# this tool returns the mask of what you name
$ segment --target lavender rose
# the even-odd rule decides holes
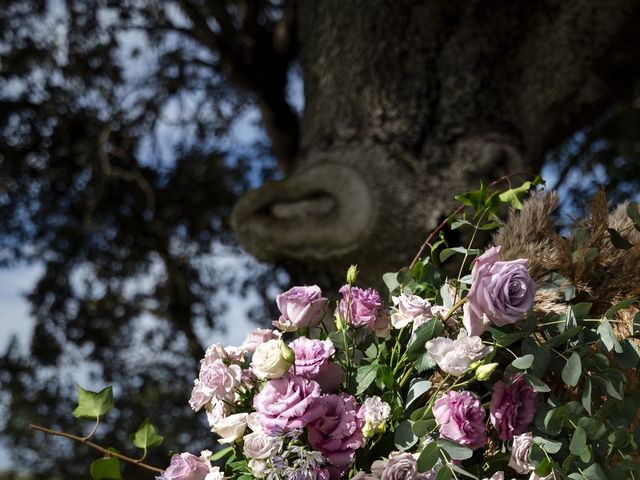
[[[483,358],[491,351],[490,347],[484,345],[479,336],[469,336],[463,328],[459,333],[455,341],[449,338],[443,337],[438,337],[426,343],[426,349],[438,365],[444,372],[449,373],[455,376],[460,376],[464,374],[472,363]]]
[[[282,448],[282,440],[277,437],[268,436],[261,432],[254,432],[245,436],[244,435],[243,450],[246,457],[258,460],[265,460],[280,452]]]
[[[531,432],[513,436],[513,444],[511,450],[511,457],[508,465],[520,474],[526,474],[534,470],[535,466],[529,461],[529,453],[534,440]]]
[[[328,359],[335,353],[335,348],[332,341],[329,338],[324,341],[299,337],[289,344],[295,355],[295,361],[293,369],[295,368],[295,374],[310,379],[315,379],[322,367],[328,363]]]
[[[508,440],[527,431],[536,411],[537,393],[526,382],[522,375],[516,375],[508,384],[500,380],[494,383],[490,409],[490,414],[491,422],[498,432],[499,436],[502,440]]]
[[[341,287],[339,291],[342,295],[339,306],[341,316],[352,325],[356,327],[364,327],[370,330],[382,330],[382,326],[386,327],[388,320],[384,322],[379,322],[379,317],[386,316],[384,309],[384,305],[378,292],[371,288],[364,290],[357,287],[350,287],[346,284]]]
[[[418,454],[413,454],[405,452],[391,452],[388,459],[374,461],[371,468],[372,472],[371,478],[386,480],[425,480],[431,477],[431,472],[419,473],[417,470],[417,460]]]
[[[353,396],[342,393],[338,395],[326,395],[317,400],[317,404],[323,408],[323,414],[308,426],[308,441],[313,448],[322,452],[330,463],[340,467],[349,465],[353,459],[356,450],[362,446],[364,442],[362,432],[364,420],[358,416],[359,406]]]
[[[482,407],[480,400],[476,395],[466,391],[448,391],[435,402],[433,409],[434,416],[440,427],[440,434],[444,437],[473,449],[480,448],[486,444],[486,432],[484,421],[486,413]]]
[[[280,319],[272,324],[284,332],[292,332],[300,329],[318,325],[323,318],[327,302],[327,298],[322,297],[321,289],[317,286],[297,286],[276,297],[276,302],[281,314]]]
[[[320,386],[323,393],[330,393],[337,389],[344,380],[344,370],[338,365],[331,362],[326,362],[320,369],[318,374],[313,378]]]
[[[170,465],[156,480],[204,480],[210,471],[210,464],[203,459],[192,454],[186,452],[179,454],[173,455],[170,462]]]
[[[278,435],[298,428],[302,428],[323,414],[323,408],[318,405],[316,401],[321,395],[320,387],[317,382],[305,379],[301,377],[288,374],[281,378],[268,381],[260,393],[255,396],[253,403],[254,408],[260,415],[260,423],[266,434]]]
[[[533,305],[537,286],[535,282],[530,276],[527,269],[528,260],[524,259],[509,261],[499,261],[500,247],[492,247],[476,259],[472,271],[472,285],[467,297],[468,300],[464,307],[464,325],[471,335],[481,335],[488,327],[489,323],[501,326],[517,322]]]
[[[236,388],[242,383],[242,368],[237,364],[228,365],[221,359],[215,360],[202,363],[199,375],[199,379],[201,383],[201,388],[206,387],[211,393],[212,397],[225,398],[229,399],[234,397]]]

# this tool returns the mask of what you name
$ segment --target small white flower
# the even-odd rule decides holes
[[[418,296],[405,294],[398,296],[391,297],[395,307],[394,311],[391,315],[391,323],[394,328],[399,329],[403,328],[413,322],[416,329],[415,324],[421,325],[433,317],[431,310],[431,304],[426,300]]]
[[[278,453],[282,447],[282,440],[277,437],[268,436],[261,432],[253,432],[243,437],[244,442],[243,451],[247,457],[258,460],[265,460]]]
[[[211,468],[210,472],[207,475],[204,480],[225,480],[225,477],[223,472],[221,472],[219,467],[216,466]]]
[[[252,473],[255,478],[264,478],[266,475],[268,466],[266,461],[264,460],[251,459],[248,463],[248,466]]]

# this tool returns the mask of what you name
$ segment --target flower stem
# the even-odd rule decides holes
[[[49,435],[58,436],[73,440],[85,444],[109,457],[114,457],[129,463],[137,465],[141,467],[157,473],[161,473],[165,470],[143,463],[141,459],[135,459],[113,451],[107,449],[95,443],[88,440],[88,438],[78,436],[64,432],[54,430],[34,424],[30,424],[29,427],[35,430],[41,431]]]

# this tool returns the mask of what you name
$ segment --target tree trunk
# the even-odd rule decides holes
[[[407,264],[428,232],[453,209],[453,194],[477,188],[481,179],[494,179],[508,173],[537,171],[547,150],[605,109],[615,97],[629,93],[638,66],[638,0],[533,1],[527,2],[473,0],[387,1],[324,0],[299,2],[297,25],[305,91],[305,112],[301,123],[300,146],[294,172],[282,182],[270,183],[242,198],[234,213],[233,224],[240,241],[253,254],[268,261],[297,260],[318,265],[340,276],[349,263],[357,263],[369,279]]]

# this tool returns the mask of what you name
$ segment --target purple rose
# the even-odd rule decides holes
[[[187,452],[179,454],[173,455],[170,462],[170,465],[156,480],[204,480],[207,475],[210,471],[210,465],[203,459]]]
[[[331,464],[341,467],[351,464],[356,450],[362,446],[364,442],[362,431],[364,420],[358,416],[359,406],[353,396],[342,393],[338,395],[324,395],[317,402],[323,409],[323,414],[308,426],[308,440],[310,445],[321,452]]]
[[[356,327],[364,327],[370,330],[382,330],[378,317],[383,315],[386,317],[384,310],[384,305],[378,292],[371,288],[364,290],[357,287],[351,287],[349,294],[349,285],[345,284],[339,290],[343,297],[340,302],[340,314],[347,322]],[[383,322],[386,328],[388,319]]]
[[[268,381],[260,393],[255,396],[253,403],[254,408],[260,415],[259,420],[262,427],[267,433],[276,435],[296,429],[305,427],[309,422],[314,420],[323,413],[323,409],[319,407],[316,401],[321,395],[319,383],[294,375],[286,374],[284,377]]]
[[[440,427],[440,434],[444,437],[473,449],[480,448],[486,444],[486,432],[484,421],[486,413],[482,407],[480,400],[476,395],[466,391],[448,391],[434,403],[433,412],[435,418]]]
[[[324,315],[327,302],[327,298],[322,297],[321,289],[317,286],[296,286],[276,297],[276,302],[281,315],[277,321],[273,322],[274,326],[285,332],[292,332],[300,329],[318,325],[322,319]]]
[[[516,375],[508,384],[501,380],[494,383],[490,409],[490,414],[491,422],[499,433],[499,437],[503,440],[509,440],[515,436],[526,432],[535,415],[537,400],[537,393],[526,382],[522,375]]]
[[[522,259],[511,261],[499,261],[500,247],[492,247],[476,259],[472,271],[472,283],[464,309],[464,325],[470,335],[480,335],[488,328],[489,322],[499,326],[516,323],[533,305],[537,286],[535,282],[530,276],[527,269],[528,260]]]
[[[315,379],[321,368],[328,363],[328,359],[335,353],[335,347],[329,338],[324,341],[299,337],[289,344],[290,348],[294,351],[295,357],[294,367],[292,367],[292,374],[295,367],[295,374],[310,379]]]

